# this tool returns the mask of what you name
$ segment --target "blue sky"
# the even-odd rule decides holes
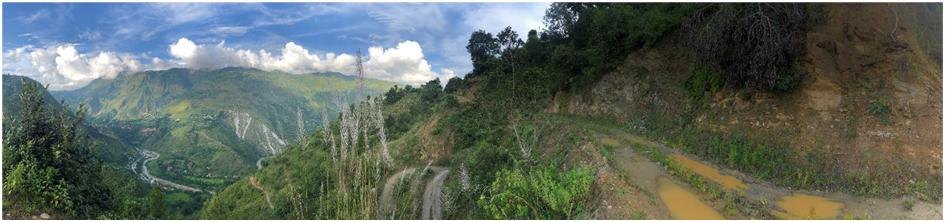
[[[543,13],[550,3],[61,3],[2,3],[2,34],[3,72],[28,76],[50,86],[51,90],[67,90],[79,88],[98,78],[113,78],[124,73],[181,67],[214,69],[229,65],[301,73],[324,71],[336,71],[349,74],[353,71],[353,56],[359,47],[365,57],[365,72],[368,77],[413,84],[421,83],[436,78],[462,77],[473,68],[465,48],[471,32],[482,29],[494,34],[509,25],[523,37],[531,29],[541,30]]]

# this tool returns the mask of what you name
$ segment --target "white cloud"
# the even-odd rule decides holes
[[[318,55],[292,42],[287,43],[278,54],[261,50],[257,52],[226,47],[224,42],[214,45],[198,45],[185,38],[181,38],[178,42],[169,46],[169,54],[177,58],[188,67],[193,68],[215,69],[231,66],[258,68],[264,70],[278,70],[295,73],[334,71],[350,74],[354,72],[355,59],[354,55],[328,53]],[[440,74],[433,71],[425,59],[419,44],[413,41],[404,41],[393,48],[371,47],[365,56],[363,64],[366,77],[415,84],[424,83],[434,78],[445,76],[450,77],[455,76],[450,69],[441,69]],[[152,59],[152,64],[148,67],[169,67],[167,61]]]
[[[172,68],[176,68],[183,67],[183,66],[180,62],[172,60],[163,60],[159,58],[155,57],[151,59],[151,63],[145,65],[145,70],[163,70]]]
[[[221,5],[212,3],[179,3],[181,2],[169,3],[153,3],[149,4],[145,7],[150,14],[158,18],[162,18],[167,22],[173,25],[181,24],[191,22],[200,22],[205,21],[215,16],[221,9]]]
[[[368,16],[380,22],[387,24],[389,30],[394,32],[405,31],[412,33],[419,31],[432,32],[441,32],[448,28],[448,21],[444,15],[444,10],[440,7],[444,4],[430,3],[409,3],[403,4],[382,3],[373,5],[381,10],[373,10],[369,11]]]
[[[349,54],[340,54],[330,53],[318,54],[292,42],[287,43],[279,52],[253,51],[227,47],[223,41],[216,45],[196,44],[188,39],[182,38],[175,43],[168,46],[168,54],[176,58],[166,60],[155,57],[149,59],[151,63],[143,64],[137,59],[146,56],[104,51],[80,53],[73,44],[54,45],[38,48],[31,45],[9,50],[3,54],[3,69],[33,78],[45,84],[50,84],[50,90],[70,90],[79,88],[98,78],[112,79],[125,72],[136,72],[144,70],[158,70],[179,67],[214,69],[233,66],[285,71],[292,73],[303,73],[327,71],[335,71],[350,75],[355,72],[356,56]],[[363,66],[366,77],[417,85],[424,83],[435,78],[440,78],[443,83],[455,75],[452,70],[444,68],[439,69],[439,73],[432,71],[419,44],[410,40],[399,43],[396,47],[384,49],[378,46],[369,48],[363,58]]]
[[[50,15],[50,10],[45,8],[40,10],[28,17],[23,17],[17,18],[20,20],[26,23],[31,23],[36,20],[43,18],[48,18]]]
[[[222,27],[217,27],[209,31],[212,33],[223,36],[240,36],[246,33],[250,28],[251,27],[243,26],[220,26]]]
[[[97,30],[93,31],[88,28],[84,32],[79,34],[79,38],[82,39],[92,41],[98,41],[102,36],[99,30]]]
[[[36,48],[32,46],[26,46],[10,50],[4,53],[4,70],[12,69],[18,74],[24,75],[35,79],[45,84],[49,84],[51,90],[66,90],[75,89],[86,85],[93,80],[99,78],[114,78],[125,71],[137,72],[145,68],[134,55],[125,53],[105,52],[95,52],[84,54],[78,52],[74,45],[54,45],[43,48]]]

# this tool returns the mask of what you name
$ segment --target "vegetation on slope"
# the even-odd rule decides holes
[[[136,147],[161,153],[159,160],[149,162],[149,168],[154,175],[200,189],[212,191],[220,189],[255,170],[257,160],[283,151],[285,141],[294,142],[299,140],[300,131],[312,131],[323,123],[317,115],[323,112],[333,115],[340,111],[336,106],[327,106],[331,101],[330,89],[344,90],[356,87],[353,78],[337,73],[291,74],[278,71],[267,72],[255,69],[239,68],[225,68],[216,70],[173,69],[124,75],[111,80],[100,79],[83,88],[72,91],[62,91],[52,93],[69,101],[89,103],[92,123],[116,132],[116,136]],[[363,86],[367,94],[376,94],[396,83],[368,79]],[[356,98],[352,92],[340,96],[351,102]]]

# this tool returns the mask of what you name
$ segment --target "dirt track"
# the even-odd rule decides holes
[[[254,176],[252,177],[250,177],[250,182],[252,186],[264,192],[264,194],[269,205],[270,209],[274,209],[274,206],[271,200],[269,193],[258,184],[258,182]]]
[[[422,220],[442,220],[442,208],[441,191],[440,187],[445,179],[448,172],[449,172],[448,168],[440,167],[431,167],[435,175],[427,184],[423,197]]]
[[[443,183],[449,170],[448,168],[435,166],[430,167],[435,176],[428,181],[423,196],[422,215],[420,219],[427,220],[437,220],[442,219],[442,210],[441,191],[440,187]],[[387,179],[385,186],[378,203],[379,203],[378,215],[379,219],[387,219],[383,217],[387,211],[394,208],[393,196],[392,191],[394,186],[406,175],[416,170],[416,168],[408,168],[393,175]]]
[[[384,189],[380,197],[379,203],[378,216],[379,219],[382,219],[382,215],[385,215],[385,213],[388,209],[392,209],[394,207],[394,203],[392,201],[392,191],[393,187],[404,175],[414,171],[416,168],[408,168],[404,170],[395,174],[388,178],[385,184]]]

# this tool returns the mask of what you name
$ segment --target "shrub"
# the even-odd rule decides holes
[[[791,73],[781,71],[788,68],[797,48],[796,31],[808,24],[810,19],[803,5],[796,3],[722,3],[714,4],[697,11],[695,15],[688,20],[685,25],[689,30],[690,45],[698,62],[705,65],[711,70],[725,75],[726,85],[730,87],[739,88],[743,87],[760,90],[776,90],[778,81],[783,75]]]
[[[791,68],[782,70],[782,72],[776,82],[775,89],[778,92],[791,92],[799,88],[802,78],[802,74],[798,65],[794,63]]]
[[[692,101],[700,103],[703,107],[707,107],[708,104],[706,91],[711,92],[715,92],[721,89],[725,80],[723,76],[717,72],[713,72],[704,66],[698,65],[697,64],[683,82],[683,86],[687,91]]]
[[[590,188],[595,172],[593,168],[587,167],[577,168],[563,173],[551,165],[539,165],[527,172],[504,170],[496,174],[496,180],[489,191],[491,197],[487,199],[483,196],[477,203],[496,219],[573,219],[578,215],[586,210],[586,206],[590,192]]]

